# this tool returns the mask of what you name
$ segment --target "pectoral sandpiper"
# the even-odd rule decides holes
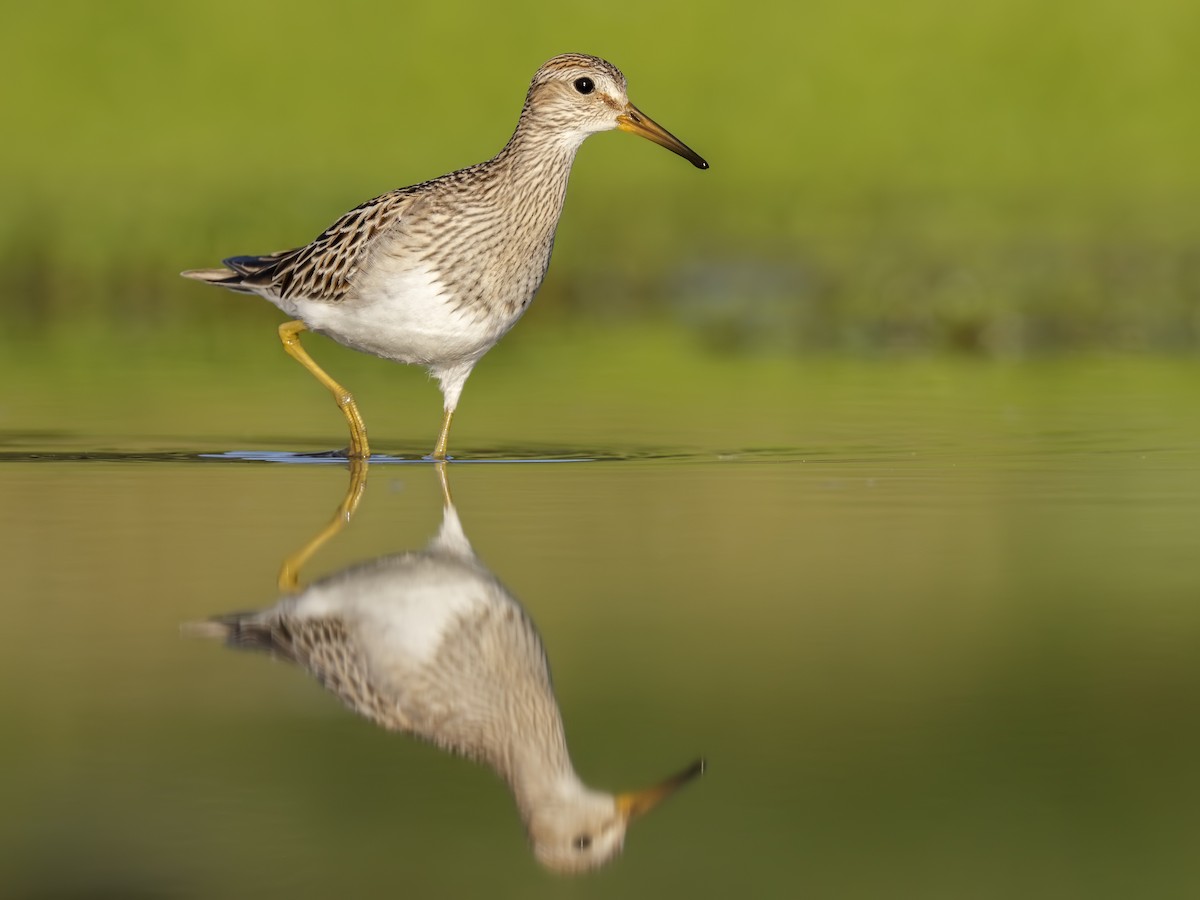
[[[447,491],[441,530],[425,550],[391,555],[354,566],[317,581],[260,612],[226,616],[186,627],[193,634],[220,638],[234,646],[266,652],[305,667],[350,708],[386,729],[407,733],[492,767],[510,787],[538,860],[550,870],[580,873],[606,864],[621,851],[629,822],[644,814],[704,770],[703,760],[650,788],[616,795],[586,787],[573,769],[542,641],[529,614],[474,554]],[[347,500],[357,497],[362,484],[353,482]]]
[[[588,55],[568,54],[549,59],[534,75],[513,136],[501,151],[490,160],[417,185],[392,191],[351,210],[305,247],[259,256],[239,256],[224,260],[224,268],[185,271],[184,276],[241,292],[260,295],[294,318],[278,328],[285,349],[331,392],[350,425],[349,457],[369,458],[366,429],[351,394],[321,369],[300,345],[299,336],[305,329],[324,334],[348,347],[398,362],[425,366],[439,382],[444,398],[444,419],[432,458],[445,459],[451,420],[466,379],[479,359],[516,323],[531,301],[546,273],[574,156],[584,140],[593,133],[618,129],[646,137],[705,169],[707,162],[628,101],[623,73],[607,61]]]

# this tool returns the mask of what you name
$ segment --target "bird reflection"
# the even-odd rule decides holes
[[[444,503],[442,527],[424,550],[399,553],[358,564],[298,589],[298,572],[303,563],[351,517],[365,487],[366,463],[355,461],[347,494],[333,521],[285,563],[280,574],[280,589],[296,591],[260,612],[223,616],[191,627],[194,632],[224,639],[230,646],[263,651],[305,667],[348,707],[386,729],[407,733],[492,767],[510,787],[537,859],[550,870],[579,873],[605,865],[621,851],[627,826],[704,770],[703,760],[650,788],[616,795],[591,789],[580,780],[571,762],[542,639],[525,609],[476,556],[465,535],[439,464]]]

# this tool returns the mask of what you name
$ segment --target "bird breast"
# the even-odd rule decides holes
[[[542,644],[533,626],[516,601],[491,574],[473,564],[432,555],[408,554],[383,560],[345,576],[318,583],[286,602],[283,613],[302,631],[306,622],[339,621],[345,642],[339,653],[364,680],[356,696],[342,696],[350,705],[386,726],[405,731],[469,756],[495,762],[505,754],[504,745],[512,738],[503,725],[516,709],[529,711],[556,732],[561,730]]]
[[[542,209],[528,217],[520,206],[509,209],[510,219],[490,207],[459,209],[453,204],[422,203],[386,234],[377,239],[356,272],[350,293],[338,303],[297,299],[295,311],[312,330],[323,333],[352,348],[403,363],[442,367],[478,361],[516,322],[528,307],[549,265],[557,217]]]

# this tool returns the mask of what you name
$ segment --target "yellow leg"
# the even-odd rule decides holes
[[[370,455],[365,426],[352,395],[318,366],[301,346],[298,335],[308,328],[301,320],[292,320],[279,326],[279,335],[286,352],[295,359],[317,379],[323,386],[333,394],[335,401],[345,416],[350,430],[350,444],[346,454],[351,458],[367,459]]]
[[[329,540],[339,533],[350,521],[361,499],[365,488],[368,465],[365,459],[351,459],[349,463],[350,467],[350,481],[345,495],[336,513],[329,523],[298,550],[284,560],[278,576],[278,587],[281,592],[290,593],[296,591],[299,585],[299,572],[311,557]]]
[[[442,429],[432,456],[433,460],[444,461],[446,458],[446,452],[448,441],[448,436],[453,415],[453,409],[447,409],[444,414]]]

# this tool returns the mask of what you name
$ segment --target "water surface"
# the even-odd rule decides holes
[[[646,784],[701,754],[710,771],[630,830],[624,855],[602,873],[568,883],[537,868],[506,789],[489,771],[355,717],[298,668],[180,636],[180,623],[274,603],[279,564],[331,521],[350,481],[344,462],[292,457],[337,442],[336,411],[321,402],[299,427],[266,420],[262,440],[166,426],[164,432],[41,428],[7,431],[0,461],[0,559],[7,617],[0,687],[6,717],[0,878],[18,896],[180,897],[465,895],[934,897],[1193,896],[1200,887],[1196,704],[1200,653],[1200,444],[1191,363],[1091,363],[995,373],[971,365],[838,367],[798,373],[760,405],[718,390],[671,418],[623,432],[557,421],[558,440],[522,442],[499,427],[493,444],[468,428],[447,476],[466,533],[479,556],[529,612],[545,644],[574,762],[586,782],[613,790]],[[416,438],[381,442],[357,514],[306,563],[302,580],[426,544],[442,520],[440,485]]]

